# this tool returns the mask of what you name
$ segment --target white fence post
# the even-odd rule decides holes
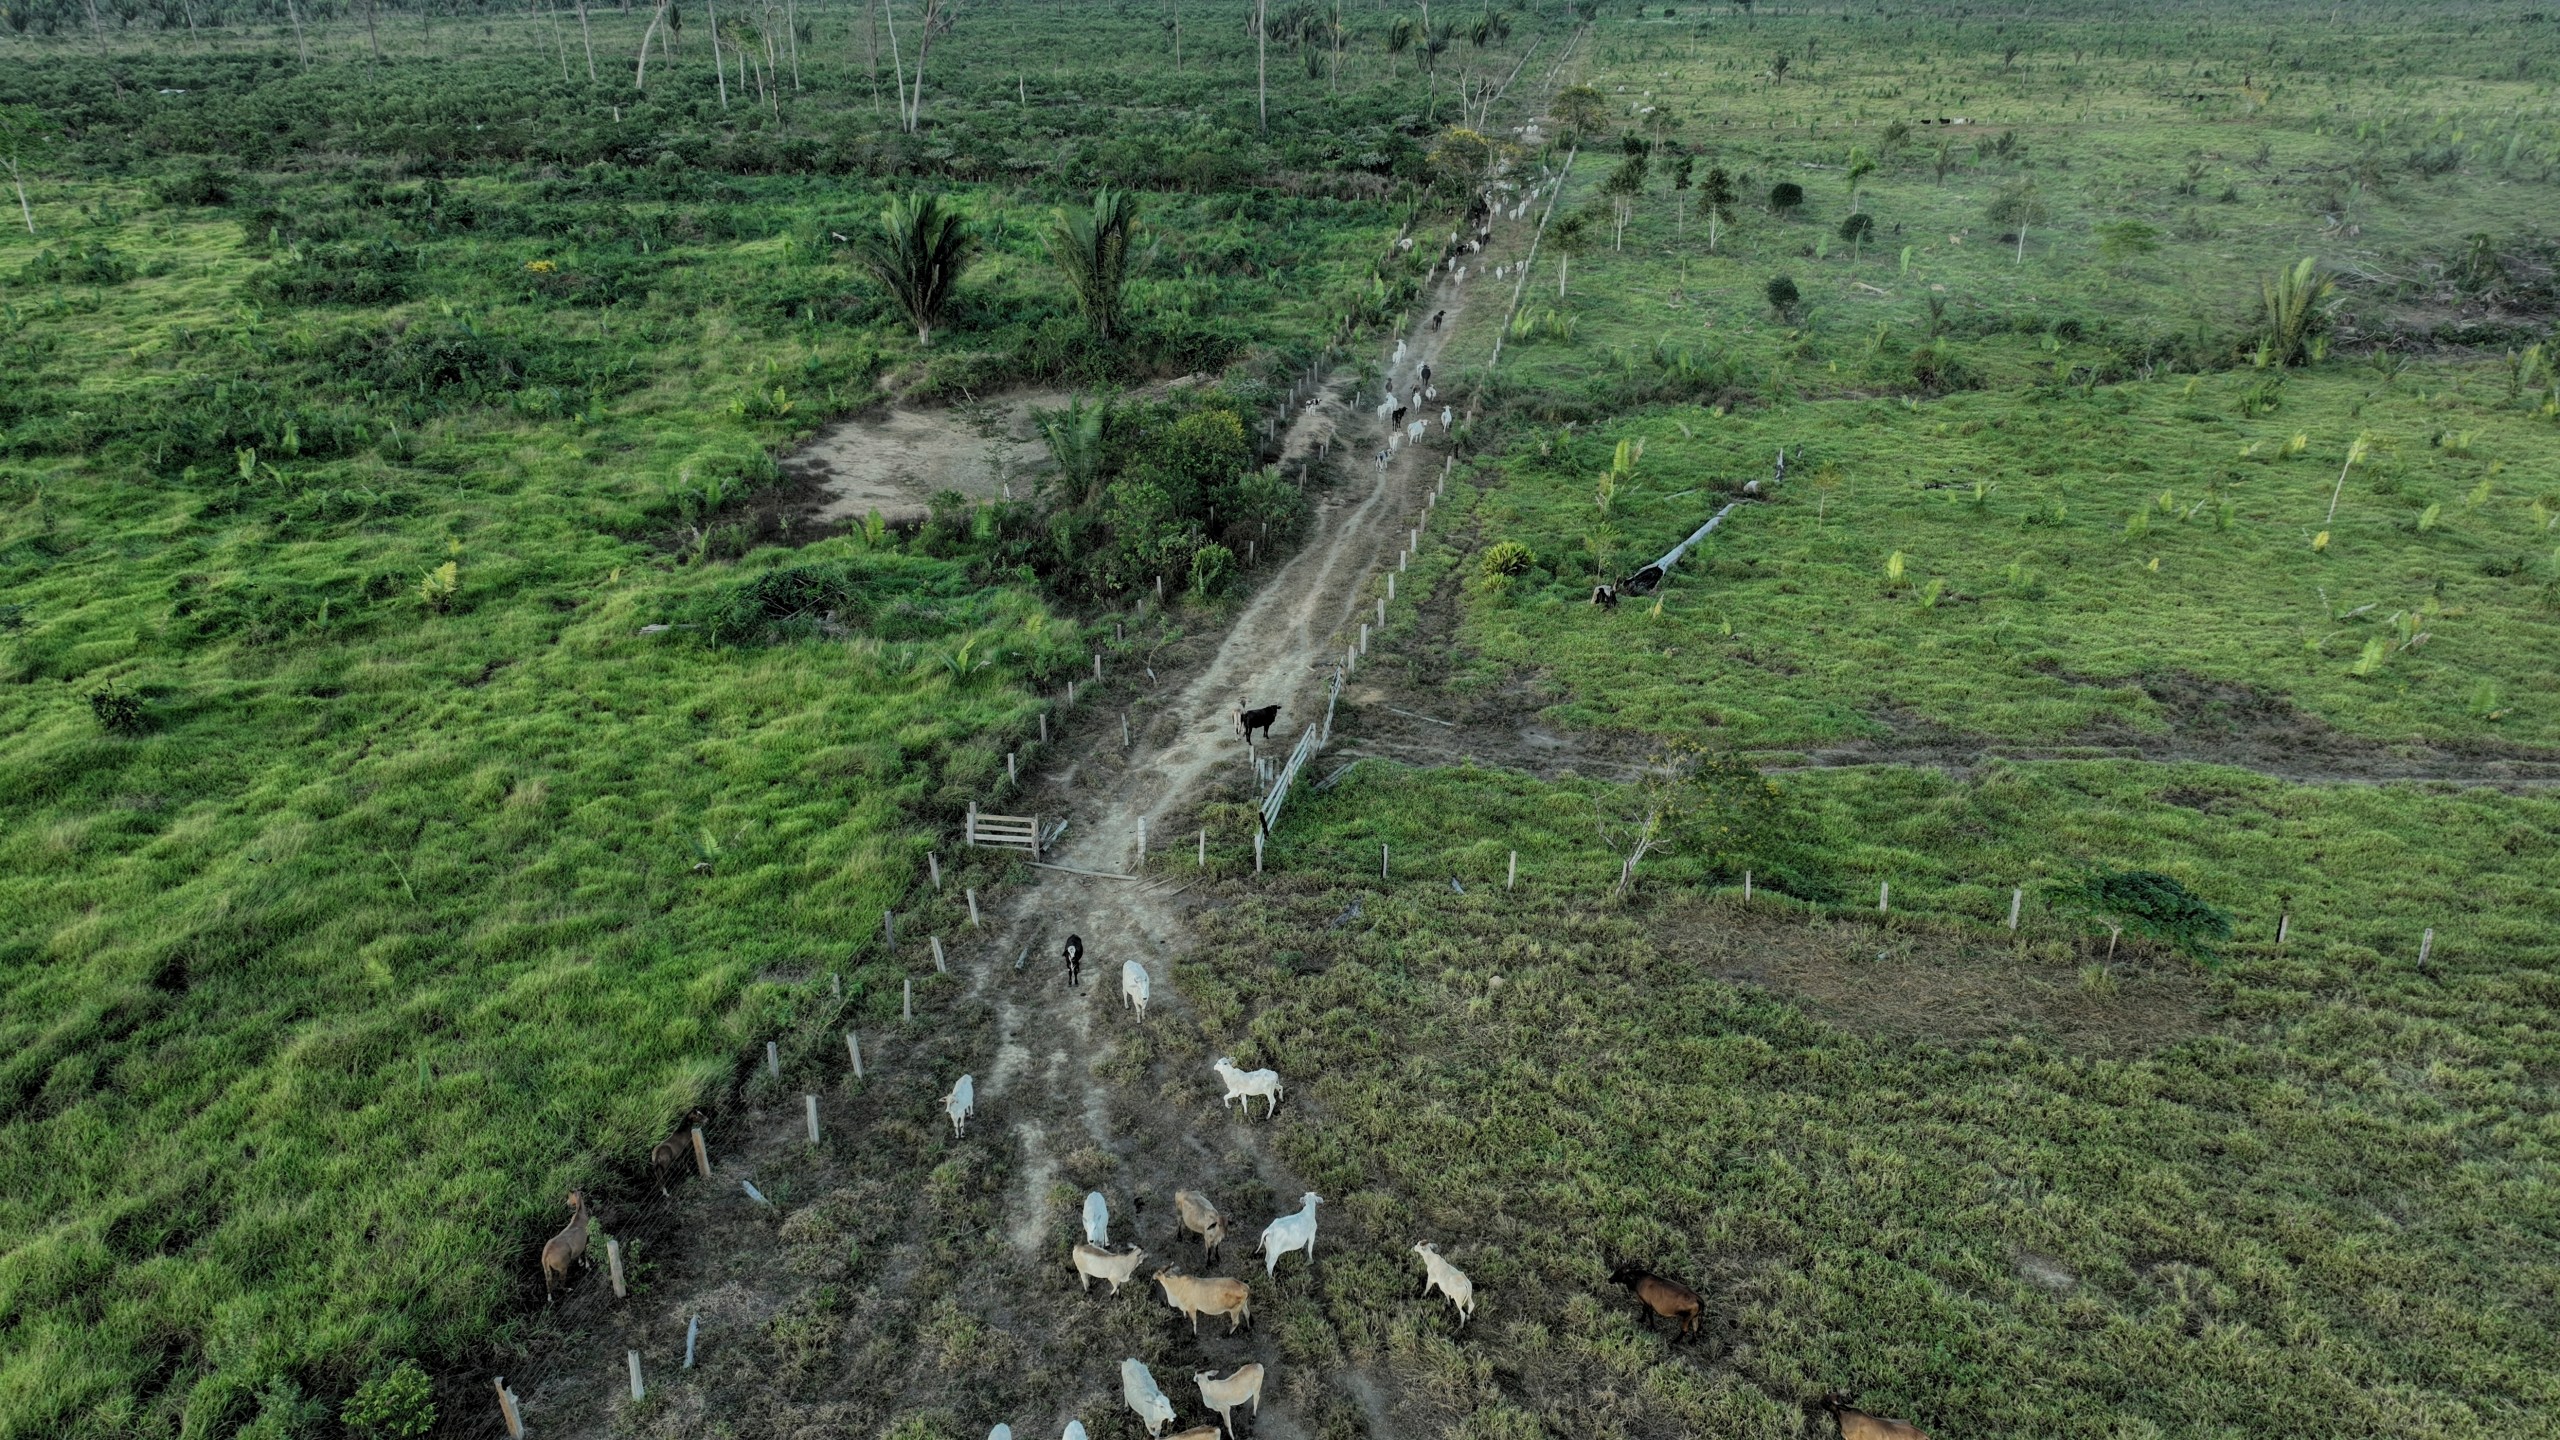
[[[947,966],[942,945],[939,937],[935,936],[930,939],[931,949],[938,973],[947,973]]]
[[[804,1101],[809,1142],[813,1146],[820,1143],[820,1135],[817,1097],[813,1094],[804,1094]]]
[[[1515,848],[1509,852],[1509,857],[1506,882],[1506,890],[1516,888],[1517,866],[1517,852]]]
[[[1890,886],[1889,882],[1881,882],[1879,896],[1879,913],[1889,913],[1889,898]]]
[[[855,1078],[859,1079],[863,1077],[864,1071],[862,1057],[857,1036],[853,1031],[848,1030],[845,1035],[850,1061]]]
[[[2008,927],[2013,933],[2018,930],[2021,917],[2023,894],[2023,886],[2013,887],[2012,903],[2008,918]]]
[[[640,1356],[638,1350],[628,1350],[627,1361],[631,1399],[636,1402],[645,1399],[645,1392],[642,1377]]]
[[[913,1017],[912,1002],[912,978],[902,979],[902,1018],[908,1022],[912,1022]]]
[[[503,1377],[496,1377],[494,1384],[505,1427],[510,1440],[522,1440],[524,1430],[518,1409],[516,1398],[506,1386]]]
[[[973,929],[982,926],[974,887],[970,887],[965,890],[965,894],[970,922]]]

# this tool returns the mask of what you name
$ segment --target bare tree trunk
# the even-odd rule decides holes
[[[934,32],[936,19],[943,9],[942,0],[928,0],[919,41],[918,69],[913,83],[913,99],[908,111],[908,127],[911,134],[920,131],[922,94],[925,77],[927,55]]]
[[[645,92],[645,72],[650,42],[657,37],[666,11],[667,0],[659,0],[657,4],[639,47],[635,69],[635,90]]]
[[[789,57],[793,75],[793,88],[796,95],[802,88],[797,40],[796,0],[786,0],[784,14]]]
[[[102,57],[107,55],[109,51],[104,26],[95,0],[87,0],[87,8],[93,31],[93,35]]]
[[[32,220],[32,215],[18,165],[15,161],[10,161],[9,166],[12,182],[21,205],[22,217],[28,232],[32,237],[36,232]]]
[[[1254,20],[1257,57],[1257,97],[1258,133],[1267,134],[1267,0],[1255,0]]]
[[[728,95],[724,68],[721,56],[718,24],[716,14],[716,0],[706,0],[708,16],[708,27],[715,60],[715,75],[718,80],[721,107],[725,111],[728,105]]]
[[[541,12],[541,16],[547,23],[551,33],[562,69],[564,82],[570,81],[571,77],[564,39],[557,24],[556,9],[546,3]],[[533,12],[535,0],[527,0],[529,17]]]
[[[879,0],[866,0],[863,24],[866,49],[866,67],[876,114],[879,98],[877,79],[878,15]]]
[[[598,80],[591,34],[589,26],[585,0],[576,0],[576,6],[591,86]]]
[[[308,55],[307,46],[298,13],[298,8],[291,0],[287,0],[288,14],[295,32],[301,69],[308,70]]]
[[[883,14],[886,18],[888,33],[892,51],[896,95],[899,103],[899,123],[902,134],[908,130],[907,117],[906,84],[899,43],[895,33],[893,0],[881,0]]]

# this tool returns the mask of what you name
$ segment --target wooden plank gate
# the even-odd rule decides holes
[[[1042,854],[1041,827],[1038,817],[980,814],[972,802],[966,821],[965,838],[968,845],[1026,849],[1035,860]]]

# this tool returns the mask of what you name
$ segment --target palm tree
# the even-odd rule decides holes
[[[975,258],[977,243],[964,218],[932,194],[894,197],[882,214],[879,228],[860,240],[857,261],[884,287],[917,328],[920,345],[929,345],[933,325],[938,322],[968,264]]]
[[[1089,506],[1099,501],[1102,476],[1102,441],[1113,407],[1108,397],[1090,406],[1077,396],[1062,410],[1034,410],[1032,416],[1058,467],[1058,491],[1072,504]]]
[[[1391,75],[1395,64],[1394,57],[1401,56],[1411,45],[1416,35],[1416,27],[1410,17],[1399,16],[1390,24],[1385,37],[1385,47],[1391,58]]]
[[[1137,199],[1131,192],[1106,188],[1097,192],[1088,211],[1059,212],[1044,238],[1052,262],[1075,295],[1077,303],[1100,338],[1107,341],[1115,336],[1129,264],[1130,249],[1140,229]]]

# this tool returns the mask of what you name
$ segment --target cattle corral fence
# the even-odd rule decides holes
[[[1044,851],[1040,819],[1035,816],[1005,816],[980,813],[973,802],[968,812],[964,833],[967,845],[1025,849],[1036,861]]]

